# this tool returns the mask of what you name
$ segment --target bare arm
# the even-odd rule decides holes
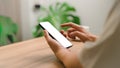
[[[63,47],[55,40],[50,37],[47,31],[44,31],[45,37],[50,47],[53,51],[57,58],[63,63],[66,68],[83,68],[82,65],[81,65],[79,60],[77,56],[75,56],[77,55],[73,53],[67,49],[66,49]],[[72,39],[77,39],[74,37],[76,37],[80,38],[82,42],[91,41],[93,42],[94,41],[97,39],[97,36],[92,34],[84,29],[84,28],[78,25],[71,23],[66,23],[60,26],[65,27],[69,27],[71,28],[67,30],[67,33],[66,33],[63,31],[61,31],[62,34],[67,37],[67,36]]]
[[[63,63],[66,68],[82,68],[82,65],[81,65],[79,60],[77,56],[75,56],[77,55],[73,53],[67,49],[66,49],[63,47],[55,40],[50,37],[47,31],[44,31],[45,35],[45,37],[50,47],[53,51],[57,58]]]

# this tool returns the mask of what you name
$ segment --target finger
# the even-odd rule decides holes
[[[58,52],[61,48],[63,48],[61,44],[60,44],[55,40],[51,38],[46,30],[44,30],[45,37],[51,49],[52,49],[54,53]]]
[[[47,41],[51,38],[50,37],[47,31],[45,29],[44,31],[44,35]]]
[[[47,40],[52,40],[48,42],[50,43],[54,43],[49,45],[51,46],[51,48],[59,60],[62,61],[65,66],[65,67],[70,68],[72,64],[76,67],[74,67],[72,68],[77,68],[77,67],[82,68],[78,66],[80,64],[78,60],[77,62],[78,59],[76,55],[73,54],[75,53],[72,53],[68,50],[64,48],[58,48],[59,46],[56,45],[60,45],[58,43],[50,37],[47,31],[44,31],[45,37]],[[56,49],[56,46],[58,47]]]
[[[72,31],[76,31],[76,29],[72,28],[70,28],[66,31],[69,33],[74,32]]]
[[[68,50],[63,48],[64,49],[60,48],[59,50],[59,47],[53,46],[56,44],[52,44],[51,45],[52,41],[51,42],[47,40],[51,40],[50,39],[48,32],[45,30],[44,29],[44,34],[47,41],[54,53],[58,59],[64,63],[67,61],[65,61],[66,57],[69,57],[67,56],[71,54],[67,54],[70,52]],[[65,59],[64,60],[64,58],[65,58]]]
[[[54,43],[57,43],[55,40],[50,37],[48,32],[45,30],[44,29],[44,34],[47,41],[50,46]]]
[[[75,35],[71,35],[71,32],[70,34],[69,32],[68,37],[74,40],[76,39],[76,36]]]
[[[61,27],[70,27],[74,28],[78,30],[79,30],[84,28],[79,26],[79,25],[72,23],[64,23],[66,24],[62,24]]]
[[[77,30],[73,28],[69,28],[67,31],[67,34],[69,38],[74,39],[75,39],[75,36],[70,34],[72,32],[76,31]]]
[[[84,42],[88,40],[88,36],[83,33],[78,31],[75,31],[73,32],[69,35],[74,36],[78,36],[76,37],[80,38],[81,41]]]
[[[61,30],[60,33],[66,37],[67,37],[67,35],[65,31],[63,30]]]

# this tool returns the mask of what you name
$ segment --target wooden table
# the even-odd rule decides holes
[[[22,42],[9,45],[8,46],[0,47],[0,68],[64,68],[62,64],[58,61],[60,60],[57,60],[53,52],[52,52],[44,38],[43,36],[42,38],[38,38],[26,41],[24,41]],[[72,52],[78,54],[80,50],[81,49],[83,44],[79,42],[71,41],[72,42],[74,46],[69,49],[72,51],[74,51]]]

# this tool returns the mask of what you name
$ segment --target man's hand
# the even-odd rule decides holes
[[[63,47],[55,40],[50,37],[47,31],[44,31],[45,37],[50,47],[53,51],[57,58],[64,64],[65,68],[82,68],[82,67],[77,56],[67,49]]]
[[[67,33],[65,33],[62,29],[61,33],[65,36],[67,36],[72,39],[75,40],[77,36],[82,42],[90,41],[94,42],[95,40],[96,42],[97,36],[92,34],[89,32],[84,28],[79,25],[72,23],[64,23],[66,24],[62,24],[61,27],[70,27],[67,31]]]

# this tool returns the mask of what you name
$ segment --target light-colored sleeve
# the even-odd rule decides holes
[[[99,39],[94,43],[88,43],[90,42],[86,43],[86,44],[83,49],[80,53],[80,61],[84,68],[120,68],[120,0],[117,0],[117,1],[106,23],[105,26],[104,30]]]

